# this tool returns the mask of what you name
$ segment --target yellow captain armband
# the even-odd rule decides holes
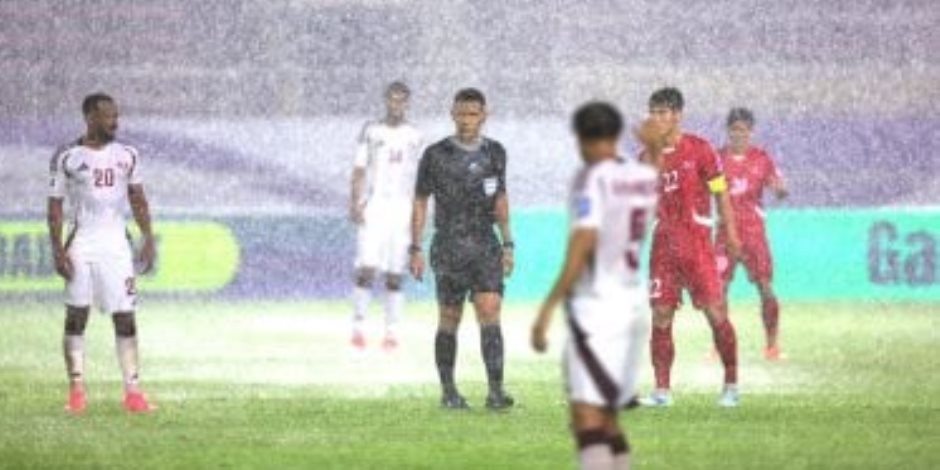
[[[716,194],[722,193],[727,191],[728,187],[727,181],[724,175],[720,175],[708,181],[708,186],[711,193]]]

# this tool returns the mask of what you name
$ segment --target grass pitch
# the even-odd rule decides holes
[[[59,304],[0,304],[0,468],[449,468],[573,468],[574,462],[558,362],[564,327],[559,315],[554,326],[552,352],[540,357],[528,351],[528,327],[536,308],[530,304],[506,307],[507,383],[520,405],[507,414],[484,411],[485,384],[476,327],[469,311],[460,337],[459,384],[475,409],[466,413],[441,411],[432,354],[433,308],[430,304],[410,304],[400,352],[388,356],[379,350],[380,313],[369,317],[374,330],[368,353],[355,355],[347,346],[347,305],[338,303],[160,302],[151,298],[140,313],[144,388],[161,409],[148,416],[127,416],[120,408],[121,389],[109,318],[95,315],[89,323],[87,369],[89,408],[85,416],[73,417],[63,413],[66,385],[61,356],[62,313]],[[762,335],[755,305],[735,305],[741,360],[742,407],[729,410],[716,407],[721,366],[704,359],[710,346],[708,329],[699,313],[681,312],[677,324],[677,364],[674,374],[675,407],[667,410],[641,409],[624,415],[638,469],[758,469],[940,468],[940,306],[925,304],[783,304],[783,342],[789,361],[767,365],[760,357]],[[644,371],[644,390],[649,390],[650,369]]]

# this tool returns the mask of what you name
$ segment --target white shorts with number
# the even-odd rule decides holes
[[[407,266],[408,256],[407,250],[410,243],[410,222],[412,205],[410,201],[400,201],[392,202],[373,200],[368,203],[364,211],[364,221],[358,230],[357,251],[355,263],[356,268],[372,268],[378,271],[393,274],[401,274],[405,272]]]
[[[612,300],[592,298],[574,298],[567,303],[569,334],[563,358],[563,369],[570,401],[615,410],[623,408],[635,400],[637,379],[649,342],[651,318],[647,305],[645,290],[640,289],[619,300]]]
[[[86,257],[70,251],[69,256],[72,263],[73,271],[72,279],[66,283],[66,304],[75,307],[97,306],[102,312],[110,313],[134,311],[136,306],[136,286],[131,249],[116,249],[113,256],[102,256]]]

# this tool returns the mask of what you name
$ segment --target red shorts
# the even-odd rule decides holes
[[[731,282],[739,260],[743,264],[747,272],[749,281],[753,283],[770,282],[773,276],[773,264],[768,242],[766,235],[763,229],[758,230],[744,231],[740,233],[741,243],[741,259],[737,260],[727,256],[725,236],[720,232],[716,242],[716,248],[719,271],[723,280],[726,284]]]
[[[659,226],[654,233],[650,269],[650,305],[654,308],[677,308],[681,303],[681,292],[683,288],[688,290],[694,306],[700,309],[720,303],[723,299],[723,285],[719,276],[713,244],[709,229],[692,229],[676,230]]]

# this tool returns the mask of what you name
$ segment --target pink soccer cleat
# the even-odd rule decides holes
[[[382,345],[383,350],[387,352],[392,352],[398,349],[398,341],[393,335],[389,335],[384,338]]]
[[[359,331],[354,331],[351,341],[351,345],[357,350],[361,351],[365,350],[366,346],[366,341],[364,335]]]
[[[136,391],[138,392],[126,392],[124,400],[124,406],[125,410],[131,413],[147,413],[156,409],[156,407],[150,404],[142,392]]]
[[[766,361],[773,362],[777,362],[782,361],[786,359],[786,355],[781,352],[779,346],[773,346],[764,348],[764,356]]]
[[[69,392],[67,404],[65,406],[66,411],[71,414],[76,415],[82,414],[85,410],[87,405],[87,401],[84,388],[81,386],[72,386]]]

